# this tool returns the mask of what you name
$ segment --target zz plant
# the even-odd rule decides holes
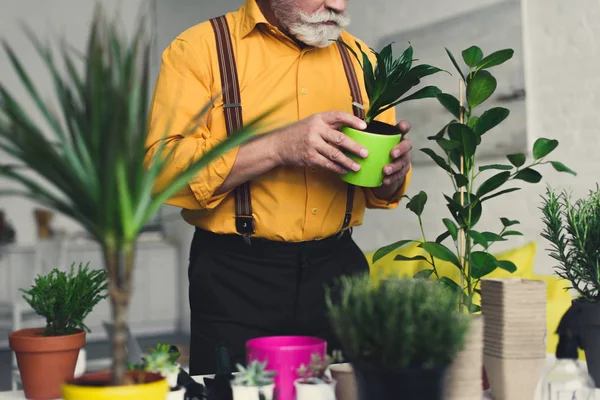
[[[436,134],[427,138],[440,147],[437,152],[431,148],[420,149],[426,154],[446,173],[453,187],[453,193],[443,194],[450,216],[441,220],[445,229],[435,240],[429,240],[423,228],[422,217],[428,196],[423,190],[411,197],[405,196],[408,200],[406,207],[416,215],[420,224],[422,237],[418,240],[402,240],[381,248],[374,253],[373,262],[412,242],[418,242],[425,255],[418,255],[414,257],[396,256],[397,261],[425,261],[430,267],[416,273],[415,277],[437,279],[450,289],[460,294],[460,308],[473,312],[479,311],[480,307],[472,302],[474,294],[479,292],[478,285],[481,279],[498,268],[511,272],[517,269],[511,261],[497,260],[489,251],[494,243],[505,241],[511,236],[523,235],[512,227],[520,222],[501,216],[498,231],[481,230],[477,225],[489,200],[521,189],[512,185],[520,181],[534,184],[541,181],[542,176],[538,169],[541,165],[550,164],[555,170],[576,175],[573,171],[559,161],[548,161],[546,157],[560,145],[556,139],[538,138],[533,145],[532,152],[533,159],[528,162],[526,153],[510,154],[506,156],[508,162],[477,166],[477,151],[483,140],[509,116],[509,110],[502,107],[494,107],[481,112],[481,105],[492,96],[497,87],[497,80],[489,70],[513,58],[514,51],[510,49],[497,50],[486,56],[478,46],[472,46],[462,51],[462,59],[467,66],[463,70],[450,50],[445,50],[459,74],[460,92],[459,98],[447,93],[438,94],[437,99],[453,118]],[[441,276],[436,267],[436,260],[449,262],[458,268],[460,278],[458,283],[446,276]],[[464,92],[467,103],[462,102]]]

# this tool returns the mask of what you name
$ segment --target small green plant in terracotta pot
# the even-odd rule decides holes
[[[90,329],[83,323],[86,317],[99,302],[107,297],[107,275],[105,270],[89,270],[88,265],[83,267],[81,263],[75,273],[73,263],[69,273],[54,268],[49,274],[36,276],[33,286],[28,290],[21,289],[23,297],[36,313],[46,319],[46,327],[23,329],[13,332],[9,336],[9,346],[15,353],[26,399],[53,399],[61,397],[61,385],[65,380],[73,378],[80,349],[86,344],[86,332]]]
[[[380,53],[370,49],[376,58],[375,67],[368,55],[357,41],[356,45],[361,53],[361,57],[347,44],[340,40],[349,50],[358,61],[363,71],[365,86],[369,104],[365,114],[365,120],[367,127],[363,131],[348,127],[343,127],[341,131],[355,141],[367,148],[369,152],[368,157],[363,159],[350,153],[346,154],[360,164],[361,168],[358,172],[351,171],[342,176],[342,180],[355,185],[365,187],[380,187],[384,179],[383,168],[388,164],[392,162],[391,151],[402,139],[402,134],[396,126],[375,120],[380,114],[406,101],[429,98],[434,98],[441,93],[440,89],[434,86],[426,86],[402,98],[405,94],[418,85],[422,78],[443,71],[439,68],[424,64],[413,66],[413,48],[411,44],[398,59],[394,59],[392,52],[392,44],[385,46]]]

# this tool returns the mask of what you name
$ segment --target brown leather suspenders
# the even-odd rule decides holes
[[[221,77],[223,104],[228,137],[243,126],[242,110],[237,71],[232,44],[228,23],[224,15],[210,20],[212,26],[215,33]],[[246,182],[235,189],[236,227],[237,232],[247,237],[255,232],[255,225],[251,207],[250,184]],[[357,78],[348,50],[341,44],[337,43],[353,100],[353,111],[355,116],[364,119],[365,115],[360,87]],[[351,221],[355,189],[354,185],[348,185],[346,209],[341,230],[347,229]]]

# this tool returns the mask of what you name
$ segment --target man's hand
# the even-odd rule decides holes
[[[377,188],[373,188],[373,192],[376,197],[383,199],[390,199],[398,190],[404,182],[407,174],[410,169],[410,152],[412,149],[412,145],[410,141],[406,136],[410,129],[410,124],[406,121],[400,121],[398,127],[404,135],[400,143],[391,150],[392,162],[384,167],[384,176],[383,185]]]
[[[306,167],[311,166],[318,166],[340,174],[344,174],[351,170],[357,171],[361,168],[357,163],[344,154],[344,149],[364,159],[368,154],[367,149],[357,143],[338,130],[341,126],[348,126],[361,130],[366,129],[366,122],[350,114],[339,111],[332,111],[312,115],[285,129],[272,135],[273,140],[275,140],[275,150],[280,160],[280,164]]]

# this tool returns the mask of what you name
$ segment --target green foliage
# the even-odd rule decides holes
[[[336,350],[332,352],[332,356],[327,355],[324,357],[317,353],[311,354],[311,361],[308,366],[301,364],[297,371],[298,375],[302,378],[302,382],[312,384],[317,384],[330,383],[331,379],[325,374],[329,365],[338,362],[342,362],[343,359],[341,351]]]
[[[19,289],[24,293],[23,297],[36,313],[46,319],[46,325],[43,336],[57,336],[73,334],[80,328],[90,332],[89,328],[84,324],[84,320],[87,316],[99,302],[107,297],[106,291],[107,287],[107,275],[105,270],[89,270],[89,262],[84,268],[80,262],[77,273],[74,272],[74,264],[72,264],[69,274],[54,268],[48,275],[38,275],[35,279],[34,283],[29,290]]]
[[[259,362],[258,360],[254,360],[246,367],[240,364],[236,364],[239,374],[235,376],[234,380],[231,382],[235,385],[250,386],[265,386],[274,383],[273,378],[276,374],[276,371],[266,371],[265,369],[268,362]]]
[[[507,154],[508,163],[477,166],[477,152],[483,140],[509,116],[509,110],[500,106],[479,111],[479,107],[493,95],[497,86],[497,80],[488,69],[501,65],[513,56],[513,49],[505,49],[496,51],[486,56],[478,46],[472,46],[462,51],[462,58],[466,67],[462,68],[452,53],[446,49],[451,62],[460,75],[466,97],[466,103],[462,106],[458,98],[448,93],[437,94],[438,101],[451,114],[452,119],[436,134],[427,138],[439,147],[438,151],[431,148],[420,149],[426,154],[448,175],[454,189],[452,193],[444,194],[450,218],[442,218],[443,232],[433,241],[429,241],[423,228],[422,217],[428,197],[424,191],[412,196],[404,196],[409,200],[406,207],[417,216],[421,229],[421,240],[402,240],[375,251],[373,262],[411,242],[417,242],[427,255],[410,258],[396,257],[397,261],[425,260],[432,268],[418,273],[418,277],[429,277],[439,280],[451,290],[461,294],[461,305],[471,312],[478,312],[481,308],[473,303],[473,296],[481,279],[498,268],[511,272],[517,269],[512,262],[497,260],[489,251],[494,243],[505,241],[511,236],[522,234],[508,227],[520,223],[501,216],[497,232],[479,231],[477,225],[483,214],[485,205],[494,198],[519,190],[519,186],[508,186],[519,182],[538,183],[543,178],[537,168],[548,163],[558,172],[576,173],[560,162],[545,160],[558,146],[558,140],[538,138],[532,146],[532,160],[528,163],[526,154]],[[435,259],[447,261],[456,266],[460,273],[460,283],[438,275]],[[498,134],[502,134],[501,130],[495,129]]]
[[[355,42],[361,53],[360,57],[353,49],[339,38],[339,42],[349,49],[360,65],[364,73],[364,80],[370,106],[366,113],[365,122],[369,123],[378,115],[403,102],[427,98],[434,98],[441,93],[440,89],[434,86],[426,86],[403,98],[400,98],[419,84],[422,78],[443,71],[439,68],[424,64],[413,66],[413,48],[411,44],[398,58],[394,59],[392,52],[392,43],[388,44],[379,53],[372,49],[368,49],[375,55],[377,61],[374,66],[369,57],[358,42]]]
[[[570,193],[564,191],[559,193],[548,187],[540,209],[543,214],[544,227],[542,236],[550,242],[550,256],[560,263],[554,267],[558,276],[571,282],[571,288],[577,291],[582,300],[595,302],[600,300],[600,189],[597,184],[595,191],[590,191],[588,197],[572,201]]]
[[[160,373],[164,376],[175,373],[178,373],[179,369],[176,362],[181,354],[177,351],[171,351],[171,346],[167,344],[159,344],[154,349],[150,349],[148,356],[144,357],[140,363],[136,364],[130,364],[128,367],[129,370],[137,370]]]
[[[414,367],[419,368],[431,368],[450,363],[458,351],[463,348],[471,317],[466,314],[458,312],[456,307],[457,297],[438,282],[425,279],[391,279],[376,283],[370,280],[368,274],[344,277],[340,280],[341,300],[334,303],[330,294],[327,295],[328,314],[334,330],[341,343],[345,355],[351,363],[358,360],[392,370]]]

